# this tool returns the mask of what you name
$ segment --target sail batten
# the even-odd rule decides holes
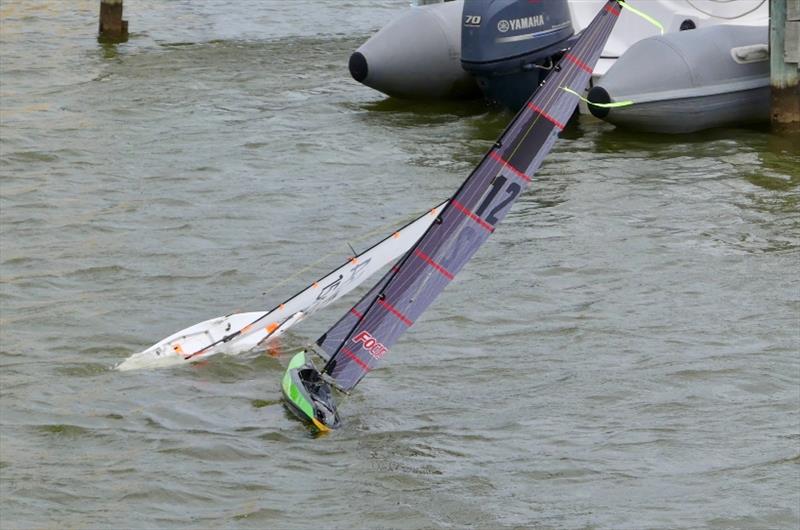
[[[403,332],[415,322],[438,295],[454,278],[504,218],[519,195],[531,184],[533,176],[577,106],[578,99],[563,88],[582,92],[619,13],[618,1],[610,0],[585,30],[572,49],[566,53],[527,104],[523,106],[497,141],[459,188],[436,220],[393,270],[388,272],[357,304],[317,342],[327,355],[328,361],[323,371],[342,389],[350,390],[378,364]]]

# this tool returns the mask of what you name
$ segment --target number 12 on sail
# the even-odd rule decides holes
[[[451,198],[436,220],[395,266],[352,308],[317,341],[318,354],[327,362],[319,372],[306,351],[298,353],[292,361],[284,379],[283,395],[288,406],[297,416],[323,430],[337,427],[340,421],[330,384],[344,392],[350,392],[368,372],[375,368],[402,334],[416,321],[498,226],[522,191],[530,185],[534,175],[577,106],[579,99],[575,92],[582,92],[588,84],[592,71],[620,13],[621,0],[609,0],[510,123],[498,140]]]

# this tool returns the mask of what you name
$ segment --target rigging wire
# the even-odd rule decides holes
[[[262,292],[262,296],[266,296],[281,287],[310,271],[318,268],[324,262],[337,255],[341,255],[339,251],[331,251],[310,264],[298,270],[294,273],[286,277],[278,283],[274,284],[268,289]],[[386,234],[388,230],[401,226],[421,216],[424,212],[410,215],[399,221],[394,221],[385,224],[353,240],[353,242],[357,244],[382,234]],[[351,250],[352,246],[348,243]],[[358,255],[354,253],[354,256]]]
[[[270,311],[262,312],[263,314],[242,328],[232,333],[228,334],[206,346],[188,355],[177,349],[174,351],[184,356],[184,360],[188,360],[207,351],[211,348],[220,344],[225,343],[239,336],[250,333],[253,326],[271,313]],[[330,252],[311,264],[291,275],[273,286],[261,295],[265,295],[284,285],[293,279],[333,256],[336,252]],[[378,233],[385,232],[388,228],[397,226],[395,223],[387,224],[372,231],[360,237],[355,241],[360,242],[366,239],[374,237]],[[268,338],[274,330],[286,323],[292,316],[282,322],[273,329],[268,330],[268,335],[261,340],[261,343]],[[358,256],[348,242],[348,245],[355,254],[350,259],[354,259]],[[405,223],[406,226],[412,222],[413,218]],[[426,212],[417,217],[418,220],[428,212]],[[313,282],[312,286],[317,286],[317,282]],[[432,213],[436,208],[427,211]],[[302,292],[306,291],[310,287],[306,287]],[[280,304],[279,308],[283,309],[283,304]],[[394,232],[395,235],[400,232]],[[176,347],[180,348],[180,344]]]
[[[343,345],[353,335],[359,324],[363,322],[374,306],[378,298],[376,297],[370,304],[352,327],[350,331],[336,349],[330,356],[322,373],[324,374],[328,373],[328,369],[340,353]],[[418,247],[425,238],[430,232],[430,227],[428,230],[416,244],[401,260],[398,264],[396,271],[392,271],[387,281],[387,285],[395,281],[399,273],[412,253],[414,248]],[[542,115],[538,114],[532,121],[529,127],[522,134],[516,133],[516,137],[511,140],[517,142],[510,155],[509,159],[513,157]],[[555,85],[548,95],[545,95],[550,87],[545,85],[542,89],[541,99],[548,98],[543,107],[548,107],[557,97],[560,92]],[[490,156],[491,151],[486,154],[482,160],[453,196],[453,201],[462,192],[478,170]],[[518,118],[525,111],[524,107],[518,113],[500,137],[501,141],[517,122]],[[597,17],[593,22],[597,21],[597,35],[592,37],[599,41],[604,30],[599,29],[604,26]],[[360,375],[360,378],[348,388],[353,388],[366,375],[366,371]],[[568,64],[565,70],[565,78],[567,70],[572,69],[577,70],[577,65]],[[588,38],[586,47],[590,49],[592,40]],[[617,4],[622,8],[623,0],[617,0]],[[481,187],[479,190],[481,194],[486,190]],[[613,28],[616,19],[609,25]],[[443,239],[449,237],[449,235],[442,235]],[[446,208],[452,207],[451,201]],[[456,228],[453,228],[451,234],[455,232]],[[603,40],[607,39],[608,35],[606,34]],[[387,289],[385,284],[382,290]],[[340,385],[336,385],[341,389]]]

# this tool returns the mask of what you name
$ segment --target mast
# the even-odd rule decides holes
[[[582,92],[587,85],[593,69],[620,13],[621,0],[609,0],[569,51],[563,57],[453,196],[436,220],[396,266],[390,271],[338,322],[316,342],[329,356],[323,371],[341,390],[349,391],[376,366],[396,341],[419,317],[494,231],[523,190],[529,186],[534,175],[578,104],[577,92]]]

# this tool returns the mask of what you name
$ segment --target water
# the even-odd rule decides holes
[[[800,154],[797,141],[758,130],[723,130],[676,138],[625,134],[589,118],[570,128],[503,225],[417,325],[341,407],[345,427],[318,439],[286,413],[279,401],[279,381],[288,358],[256,353],[181,369],[119,373],[110,367],[179,328],[229,311],[267,308],[343,260],[362,234],[403,221],[454,191],[510,117],[477,103],[426,105],[392,102],[350,80],[345,65],[349,53],[406,2],[127,1],[132,40],[116,47],[95,42],[97,0],[4,2],[1,8],[2,221],[0,508],[1,528],[313,528],[796,528],[800,522]],[[353,297],[298,327],[280,347],[288,352],[318,337]]]

